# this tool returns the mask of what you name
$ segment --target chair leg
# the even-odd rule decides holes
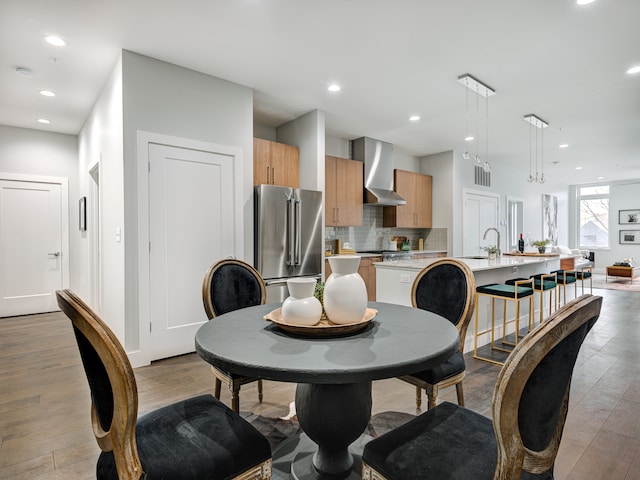
[[[428,410],[430,410],[436,406],[436,398],[438,393],[438,389],[437,385],[428,385],[426,389],[425,388],[428,399]]]
[[[261,379],[259,379],[257,383],[258,393],[259,403],[262,403],[263,399],[263,384]]]
[[[237,387],[232,386],[230,390],[231,390],[232,402],[232,409],[235,413],[239,413],[239,390],[240,390],[239,386]]]
[[[458,401],[458,405],[463,406],[464,406],[464,398],[463,385],[462,380],[455,385],[456,389],[457,397]]]
[[[215,378],[214,394],[215,398],[220,399],[221,387],[221,381],[219,378]]]
[[[422,396],[422,390],[420,387],[416,386],[416,407],[419,409],[421,406],[422,399],[421,394]]]

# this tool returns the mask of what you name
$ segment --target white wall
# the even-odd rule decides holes
[[[324,169],[325,161],[325,115],[323,111],[315,110],[276,128],[278,142],[299,147],[300,163],[300,188],[324,191],[324,183],[325,173]]]
[[[446,228],[448,233],[447,238],[447,250],[451,255],[453,251],[454,234],[454,218],[453,214],[454,206],[454,197],[453,193],[454,185],[454,176],[453,171],[454,167],[452,150],[419,158],[420,168],[419,172],[433,177],[432,192],[432,224],[433,228]]]
[[[128,51],[122,51],[123,102],[124,202],[126,206],[124,226],[125,250],[125,284],[126,348],[130,352],[139,346],[139,326],[138,271],[139,259],[137,230],[147,219],[139,219],[137,210],[138,184],[137,131],[143,131],[239,148],[243,153],[243,195],[242,216],[238,220],[243,225],[244,239],[243,258],[251,262],[253,253],[253,191],[252,187],[253,131],[253,93],[250,88]],[[202,199],[205,206],[208,199]]]
[[[89,171],[99,161],[101,167],[100,190],[100,199],[102,294],[101,316],[114,332],[121,342],[126,345],[124,303],[125,299],[124,244],[127,239],[125,234],[121,242],[116,242],[115,229],[124,227],[124,210],[123,187],[124,183],[123,160],[123,145],[122,128],[123,124],[122,89],[122,62],[119,58],[92,109],[79,135],[78,185],[83,197],[88,195],[90,178]],[[79,250],[73,256],[81,259],[81,283],[78,287],[79,293],[88,303],[90,298],[89,264],[89,235],[84,234]],[[87,212],[91,211],[93,206],[87,205]]]
[[[40,176],[60,177],[68,179],[69,197],[68,215],[69,219],[69,287],[76,291],[82,292],[83,258],[75,253],[82,250],[82,238],[85,234],[79,231],[77,222],[78,214],[78,199],[82,195],[78,187],[78,140],[77,136],[0,125],[0,172],[7,173]]]

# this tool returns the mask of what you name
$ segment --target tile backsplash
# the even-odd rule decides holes
[[[325,227],[325,236],[327,240],[339,238],[344,242],[349,242],[356,251],[375,250],[386,250],[391,236],[404,236],[411,241],[411,249],[418,249],[418,238],[424,238],[424,250],[432,250],[447,251],[447,228],[422,229],[404,228],[383,228],[383,209],[378,206],[364,206],[363,211],[363,226],[357,227]]]

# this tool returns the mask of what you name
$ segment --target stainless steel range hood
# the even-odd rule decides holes
[[[366,137],[362,137],[352,141],[352,155],[354,160],[359,160],[364,162],[364,180],[365,194],[364,203],[369,205],[390,206],[397,206],[406,205],[407,201],[394,191],[394,180],[392,156],[393,152],[393,145],[385,142]]]

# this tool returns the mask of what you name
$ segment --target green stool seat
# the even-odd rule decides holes
[[[533,313],[534,283],[533,279],[523,279],[512,284],[504,284],[494,283],[482,285],[476,287],[475,302],[476,306],[474,340],[474,358],[500,365],[505,363],[496,359],[478,355],[478,338],[486,334],[490,334],[491,340],[491,351],[495,350],[510,353],[511,349],[495,346],[495,299],[503,300],[502,341],[503,346],[513,347],[518,344],[519,334],[520,301],[524,299],[529,299],[529,324],[532,324]],[[479,300],[480,296],[486,296],[491,298],[491,325],[483,330],[479,330]],[[508,323],[515,323],[515,342],[509,342],[506,340]],[[507,320],[507,301],[515,301],[515,314],[513,320]]]
[[[476,292],[510,298],[525,297],[533,294],[534,290],[529,287],[516,287],[514,283],[508,284],[489,284],[477,287]],[[517,279],[520,280],[527,280],[525,279]]]
[[[584,294],[584,284],[585,280],[589,280],[590,291],[591,295],[593,293],[592,276],[592,266],[587,266],[582,268],[579,270],[575,270],[567,273],[567,275],[570,275],[581,281],[581,294]]]
[[[542,323],[544,316],[544,292],[549,291],[549,314],[552,314],[552,302],[555,297],[555,302],[554,304],[557,310],[557,295],[553,294],[552,290],[557,288],[557,277],[555,273],[548,274],[538,274],[529,277],[535,281],[533,287],[535,291],[540,293],[540,323]],[[511,285],[526,279],[520,278],[516,278],[505,281],[507,284]],[[529,327],[530,331],[534,326],[533,322],[530,322]]]
[[[563,303],[561,304],[566,304],[566,286],[574,283],[574,298],[578,297],[577,296],[577,280],[574,274],[576,271],[569,271],[560,269],[551,272],[552,274],[556,273],[557,282],[559,287],[562,287],[563,299]],[[557,300],[559,306],[560,304],[560,293],[561,295],[560,288],[558,290],[558,295]]]

